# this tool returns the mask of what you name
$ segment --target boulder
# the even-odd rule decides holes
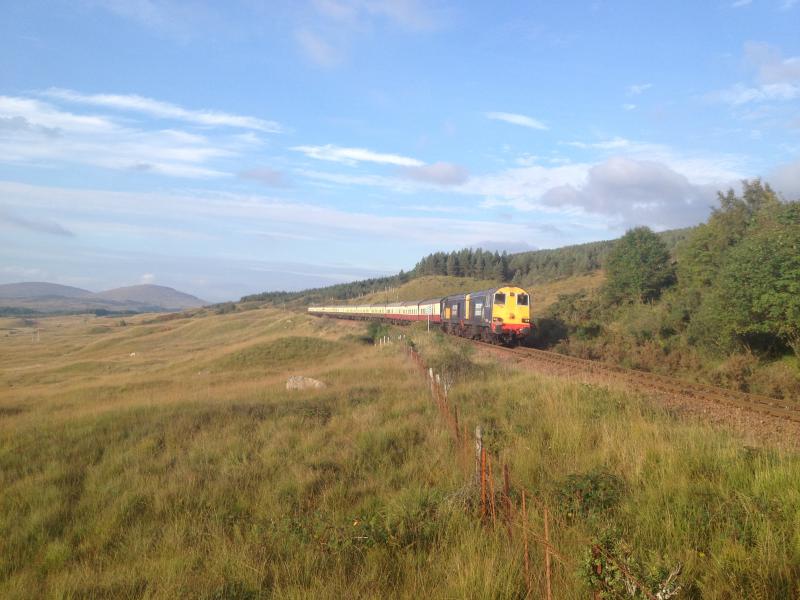
[[[326,387],[326,384],[321,381],[311,378],[303,376],[291,376],[287,379],[286,386],[287,390],[319,389]]]

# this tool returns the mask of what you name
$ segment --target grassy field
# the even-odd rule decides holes
[[[398,343],[380,349],[364,339],[364,324],[311,319],[305,315],[274,310],[164,320],[143,316],[127,320],[75,317],[39,320],[40,342],[35,342],[31,322],[0,320],[0,598],[107,598],[340,598],[345,597],[524,598],[521,541],[477,522],[468,468],[430,400],[426,385]],[[483,425],[488,446],[510,464],[514,478],[553,507],[555,543],[568,562],[554,568],[556,598],[588,598],[584,560],[594,539],[622,554],[641,577],[653,583],[679,563],[686,598],[785,598],[800,594],[800,459],[776,449],[747,447],[740,440],[702,425],[682,422],[635,395],[525,373],[472,357],[460,341],[405,328],[430,362],[454,380],[451,396],[468,426]],[[286,391],[285,379],[294,373],[318,378],[328,385],[322,390]],[[541,590],[541,549],[532,548],[534,590]],[[530,527],[541,525],[534,509]]]

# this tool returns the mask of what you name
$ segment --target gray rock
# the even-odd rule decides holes
[[[326,384],[318,380],[312,378],[301,376],[291,376],[287,379],[286,386],[287,390],[319,389],[326,387]]]

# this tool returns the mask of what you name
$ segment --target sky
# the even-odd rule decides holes
[[[789,201],[800,198],[800,6],[799,0],[744,0],[649,2],[450,2],[403,0],[296,0],[291,2],[131,0],[31,0],[3,3],[0,42],[0,282],[48,281],[98,290],[142,283],[168,285],[215,302],[267,290],[293,290],[409,270],[426,253],[472,247],[514,252],[615,238],[637,224],[660,230],[692,225],[706,220],[719,190],[737,187],[743,178],[762,177]]]

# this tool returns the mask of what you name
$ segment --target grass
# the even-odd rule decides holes
[[[344,597],[519,598],[524,597],[520,541],[478,525],[468,486],[469,474],[429,398],[426,385],[396,344],[379,348],[363,342],[364,324],[317,319],[276,310],[251,311],[147,323],[147,317],[130,318],[125,327],[113,319],[74,317],[40,319],[41,343],[33,342],[28,325],[7,320],[0,327],[0,451],[0,598],[113,598],[340,598]],[[794,597],[800,578],[800,511],[800,460],[781,450],[746,448],[740,440],[698,424],[679,421],[639,396],[525,373],[477,358],[459,341],[407,328],[428,359],[454,378],[451,396],[469,425],[482,424],[488,446],[510,463],[513,476],[554,507],[554,541],[570,562],[554,569],[557,598],[586,598],[589,592],[579,574],[589,540],[604,536],[619,548],[625,547],[644,578],[683,563],[685,598]],[[325,389],[288,392],[284,385],[288,374],[308,375],[326,382]],[[534,585],[541,590],[541,550],[533,544]],[[541,526],[534,509],[531,524]]]

